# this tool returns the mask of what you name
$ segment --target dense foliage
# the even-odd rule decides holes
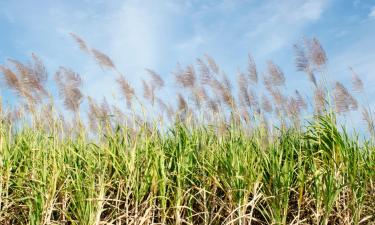
[[[164,85],[163,79],[155,71],[147,70],[151,77],[151,82],[143,81],[143,97],[149,105],[137,97],[137,92],[118,70],[110,58],[96,49],[92,49],[79,37],[73,34],[81,49],[95,58],[102,68],[111,70],[118,75],[117,79],[129,110],[109,104],[105,99],[101,104],[81,92],[82,78],[70,69],[63,67],[58,70],[55,77],[62,101],[71,114],[58,111],[52,96],[44,85],[49,78],[42,62],[35,54],[28,65],[12,59],[0,68],[8,88],[16,93],[18,102],[15,109],[3,104],[0,115],[0,224],[7,224],[231,224],[373,224],[375,220],[375,162],[373,114],[370,108],[359,104],[345,86],[338,82],[331,82],[324,75],[326,60],[325,53],[317,40],[305,40],[304,45],[296,47],[296,63],[298,70],[305,72],[312,83],[312,104],[308,104],[298,90],[291,96],[285,95],[285,78],[281,69],[272,62],[267,62],[267,72],[263,79],[264,88],[256,89],[260,76],[254,61],[250,56],[247,71],[238,75],[237,89],[233,89],[231,82],[211,57],[197,60],[198,73],[193,65],[175,71],[176,80],[183,90],[177,97],[176,104],[169,104],[156,94]],[[339,126],[338,118],[349,111],[361,109],[369,130],[366,141],[362,141],[356,133],[348,134],[345,128]],[[353,71],[353,90],[363,94],[363,83]],[[88,117],[82,115],[82,102],[87,103]],[[306,114],[311,115],[309,120],[304,118]],[[334,91],[330,93],[327,87],[332,87]],[[146,112],[158,112],[152,116]],[[233,95],[238,90],[238,98]]]

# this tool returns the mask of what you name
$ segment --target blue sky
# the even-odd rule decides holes
[[[293,44],[305,37],[317,37],[325,48],[329,58],[329,74],[332,78],[347,82],[351,79],[347,69],[350,65],[360,74],[369,91],[369,95],[375,94],[375,42],[375,0],[269,0],[265,1],[257,0],[209,0],[205,1],[195,0],[180,1],[174,0],[110,0],[1,0],[0,5],[0,63],[4,63],[8,57],[26,61],[33,51],[44,60],[51,74],[61,65],[70,67],[81,74],[85,81],[84,90],[86,94],[99,98],[104,95],[110,98],[118,94],[117,87],[114,81],[115,74],[101,70],[94,61],[81,52],[68,34],[72,31],[84,38],[90,45],[109,55],[124,74],[137,86],[140,78],[147,76],[143,68],[151,68],[160,73],[173,86],[173,80],[171,74],[177,63],[186,64],[193,63],[196,57],[200,57],[206,53],[213,56],[227,73],[234,76],[237,70],[245,68],[248,53],[252,54],[260,68],[264,68],[266,61],[271,59],[284,70],[289,89],[309,87],[307,78],[294,69]],[[8,101],[12,101],[11,95],[6,95]]]

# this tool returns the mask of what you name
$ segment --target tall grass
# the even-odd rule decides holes
[[[150,81],[144,81],[141,95],[119,71],[110,58],[96,49],[91,49],[81,37],[72,34],[81,49],[93,57],[103,69],[109,69],[115,73],[128,109],[110,105],[105,99],[100,103],[81,92],[82,78],[70,68],[61,67],[55,76],[61,100],[74,117],[68,119],[67,114],[56,110],[54,99],[45,86],[47,73],[41,60],[34,54],[29,65],[13,60],[0,67],[7,87],[18,95],[18,108],[2,105],[0,132],[0,224],[7,224],[373,224],[375,220],[375,153],[373,139],[372,112],[369,107],[360,105],[346,87],[338,82],[330,82],[325,75],[327,60],[324,50],[316,39],[305,40],[302,45],[296,45],[296,65],[299,70],[305,72],[312,83],[313,104],[308,104],[299,90],[290,96],[283,92],[286,88],[284,73],[276,64],[268,61],[266,74],[263,78],[250,55],[247,71],[238,75],[238,85],[234,86],[212,58],[208,56],[185,68],[176,68],[175,77],[182,90],[177,96],[176,102],[169,103],[157,95],[165,85],[160,75],[149,69]],[[358,134],[349,133],[337,122],[342,114],[361,108],[369,129],[368,141],[361,141]],[[355,73],[354,86],[355,91],[363,93],[363,83]],[[82,102],[88,105],[88,116],[83,116]],[[259,88],[261,77],[265,88]],[[306,114],[311,115],[309,120],[304,119]]]

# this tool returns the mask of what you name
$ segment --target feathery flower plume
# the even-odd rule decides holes
[[[125,114],[119,107],[115,105],[111,105],[113,114],[117,121],[124,121],[125,115]]]
[[[280,68],[271,61],[268,61],[267,65],[268,69],[268,71],[271,83],[275,86],[281,86],[285,84],[285,78],[283,73]]]
[[[239,74],[237,78],[238,85],[239,89],[239,94],[240,104],[243,106],[245,106],[249,107],[250,105],[250,98],[248,92],[248,81],[243,73],[239,73]]]
[[[362,81],[359,77],[357,73],[353,70],[354,69],[350,67],[349,69],[351,70],[352,74],[352,88],[354,92],[359,92],[357,93],[363,92],[364,88],[363,82]]]
[[[263,83],[264,87],[268,90],[267,91],[271,92],[273,88],[273,85],[270,77],[266,75],[264,75],[263,78]]]
[[[119,75],[121,76],[116,80],[119,85],[122,92],[125,97],[127,103],[127,107],[129,108],[131,107],[133,98],[135,94],[135,92],[134,90],[128,82],[123,75]]]
[[[47,92],[44,87],[44,83],[46,82],[48,78],[48,74],[46,69],[41,59],[34,53],[32,53],[33,64],[32,65],[32,73],[30,78],[30,82],[33,86],[36,89],[40,92],[44,94],[48,93]]]
[[[287,99],[279,89],[272,89],[270,93],[277,107],[278,106],[280,108],[284,108],[285,104],[287,103]]]
[[[299,105],[298,100],[293,97],[291,97],[287,102],[286,112],[294,126],[295,127],[300,127],[300,119],[301,109]]]
[[[340,82],[336,82],[335,84],[334,93],[334,101],[336,109],[337,112],[340,113],[346,112],[350,110],[356,110],[358,106],[357,103],[357,102],[348,91]]]
[[[210,110],[215,113],[218,113],[219,111],[219,107],[220,103],[219,102],[212,99],[210,99],[207,101],[207,105]]]
[[[374,136],[375,134],[375,127],[374,118],[372,113],[371,110],[363,107],[361,111],[362,113],[362,118],[366,123],[368,130],[371,134],[372,135]]]
[[[10,88],[16,90],[17,94],[19,95],[23,95],[23,91],[21,87],[22,84],[20,82],[16,74],[10,69],[4,66],[0,65],[0,70],[3,74],[7,85],[9,89]]]
[[[245,91],[245,97],[243,92],[242,94],[241,91],[238,93],[239,105],[244,108],[247,107],[249,106],[247,105],[250,105],[249,97]]]
[[[100,109],[102,116],[106,118],[110,116],[111,114],[111,108],[106,98],[104,96],[100,105]]]
[[[161,99],[160,98],[156,98],[156,101],[160,108],[162,112],[163,114],[163,112],[167,112],[168,107],[166,103]]]
[[[94,98],[93,100],[93,98],[89,96],[87,97],[89,109],[89,114],[96,117],[100,117],[100,108],[98,104]]]
[[[232,89],[232,85],[226,74],[226,73],[223,72],[222,75],[222,82],[225,88],[229,90],[230,92]]]
[[[291,97],[287,102],[287,113],[291,118],[295,119],[299,117],[300,113],[300,108],[301,110],[298,100],[293,97]]]
[[[151,77],[151,78],[153,85],[151,86],[154,86],[159,89],[163,88],[165,84],[164,81],[159,74],[158,74],[154,71],[150,69],[146,69],[146,70],[149,74]]]
[[[172,120],[174,115],[176,114],[174,107],[169,103],[168,102],[167,109],[167,115],[170,121],[171,120]]]
[[[295,43],[294,48],[296,56],[295,59],[295,63],[297,70],[297,71],[301,71],[306,73],[310,81],[316,86],[317,86],[316,79],[313,71],[311,67],[309,59],[306,55],[304,48],[296,44]]]
[[[239,88],[242,89],[247,89],[248,85],[248,81],[245,76],[246,75],[241,72],[239,72],[237,76],[237,83]]]
[[[86,44],[86,42],[80,37],[76,34],[74,33],[70,33],[70,35],[76,42],[79,46],[81,50],[89,54],[90,52],[90,50]]]
[[[40,115],[40,121],[37,122],[42,125],[45,130],[51,131],[53,126],[54,120],[55,122],[55,117],[53,111],[53,104],[50,102],[41,107]]]
[[[46,80],[48,78],[47,71],[44,65],[44,64],[41,59],[36,53],[32,53],[33,67],[35,69],[33,70],[38,72],[37,77],[42,80]]]
[[[326,96],[325,91],[321,88],[323,87],[317,87],[314,91],[314,107],[316,112],[321,113],[325,109],[326,103]]]
[[[167,105],[162,99],[158,98],[156,98],[156,101],[160,108],[162,113],[166,113],[167,117],[167,118],[171,120],[175,114],[173,107],[169,104]]]
[[[308,75],[309,80],[313,83],[316,88],[317,84],[316,78],[314,74],[311,70],[307,71],[306,70],[306,74]]]
[[[248,58],[248,66],[247,71],[248,69],[248,74],[250,81],[254,83],[255,85],[258,81],[258,74],[256,65],[254,60],[252,56],[249,53]]]
[[[263,94],[261,98],[261,102],[262,110],[268,113],[271,113],[273,109],[272,108],[271,102],[269,100],[266,95]]]
[[[181,112],[186,112],[188,107],[187,104],[187,103],[184,97],[180,94],[178,94],[178,110]]]
[[[113,116],[113,114],[111,110],[111,107],[105,97],[103,97],[101,104],[100,102],[99,111],[99,118],[102,125],[102,126],[111,125],[111,119]]]
[[[308,57],[307,57],[305,52],[303,48],[304,47],[298,46],[300,45],[295,44],[294,47],[296,57],[295,58],[295,64],[298,72],[299,71],[305,72],[309,70],[310,70],[310,65]]]
[[[216,74],[219,74],[220,70],[219,67],[213,58],[206,54],[205,53],[205,57],[211,70]]]
[[[92,48],[92,49],[89,48],[84,40],[76,34],[72,33],[70,33],[70,34],[75,41],[76,41],[80,48],[82,50],[88,54],[92,55],[100,66],[103,68],[117,70],[116,67],[110,57],[96,49]]]
[[[248,92],[249,97],[250,101],[250,106],[254,112],[257,111],[259,111],[260,107],[259,104],[259,100],[257,95],[256,92],[254,92],[251,88]]]
[[[249,112],[246,108],[242,107],[241,106],[240,112],[241,118],[247,123],[251,121],[251,119],[249,113]]]
[[[296,100],[300,109],[307,109],[307,104],[305,100],[299,92],[300,91],[296,90],[295,91]]]
[[[229,89],[225,87],[225,85],[217,80],[218,79],[213,79],[212,81],[211,79],[210,85],[214,91],[223,101],[228,107],[232,108],[234,105],[234,100],[232,95]]]
[[[5,119],[12,123],[15,123],[24,116],[24,112],[26,107],[24,106],[18,107],[20,106],[15,106],[11,111],[7,113],[7,114],[5,117],[7,118]]]
[[[22,63],[14,59],[8,59],[8,63],[9,62],[14,66],[16,71],[20,78],[21,82],[24,82],[22,83],[27,84],[29,77],[32,72],[30,68]]]
[[[349,95],[348,98],[348,102],[351,110],[357,110],[358,108],[358,103],[356,99],[351,95]]]
[[[196,61],[199,69],[200,75],[200,82],[203,84],[208,84],[210,82],[211,78],[211,76],[209,68],[206,63],[202,60],[198,58]]]
[[[92,49],[91,51],[98,64],[102,67],[109,68],[107,69],[112,69],[116,70],[116,68],[112,60],[105,54],[96,49]]]
[[[327,61],[326,53],[325,52],[319,41],[315,38],[314,38],[310,41],[307,40],[306,43],[308,43],[309,56],[312,62],[319,68],[326,65]]]
[[[47,78],[44,68],[39,60],[36,65],[25,65],[17,60],[9,59],[8,60],[14,67],[16,71],[14,71],[7,67],[2,66],[2,70],[6,80],[8,87],[14,89],[19,96],[26,98],[29,103],[33,105],[39,101],[41,97],[47,95],[46,91],[44,88],[44,84]],[[34,54],[34,60],[36,57]]]
[[[200,108],[203,102],[205,102],[208,98],[208,96],[204,87],[203,86],[199,86],[194,88],[193,87],[192,93],[193,91],[194,100],[197,107]]]
[[[79,89],[82,84],[81,76],[70,69],[64,67],[60,67],[60,69],[56,72],[55,76],[55,80],[57,84],[59,89],[59,93],[62,98],[64,98],[64,105],[68,108],[66,109],[70,110],[74,112],[77,112],[81,103],[83,96],[83,95]]]
[[[185,71],[182,71],[178,69],[175,75],[177,81],[181,86],[186,88],[186,87],[190,88],[194,87],[196,80],[196,76],[194,68],[192,65],[190,65],[186,67]]]
[[[89,105],[87,116],[88,114],[89,124],[89,125],[92,131],[96,131],[98,127],[97,122],[98,118],[102,117],[101,116],[100,108],[94,99],[89,96],[88,99],[88,107]]]
[[[149,86],[145,80],[142,80],[143,88],[143,94],[144,98],[148,100],[153,104],[154,100],[154,87]]]

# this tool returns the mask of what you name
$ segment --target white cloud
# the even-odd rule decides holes
[[[323,12],[328,4],[328,0],[309,0],[307,1],[273,1],[266,5],[257,12],[254,12],[256,20],[251,31],[247,34],[251,39],[260,41],[263,55],[268,55],[273,52],[280,49],[286,45],[290,45],[290,42],[297,37],[302,35],[302,29],[311,23],[320,19]]]
[[[20,4],[15,1],[7,6],[8,15],[21,15],[16,19],[17,24],[25,24],[25,27],[40,27],[47,36],[46,30],[52,28],[56,31],[73,31],[80,34],[96,47],[103,50],[116,59],[114,60],[128,69],[143,66],[151,67],[161,65],[167,51],[178,51],[179,55],[184,55],[185,51],[193,53],[191,49],[197,49],[202,43],[206,44],[206,49],[216,49],[225,38],[234,40],[239,43],[252,42],[256,41],[264,54],[277,50],[290,43],[290,40],[300,33],[304,26],[319,19],[329,0],[309,0],[301,2],[297,0],[283,1],[276,0],[265,3],[255,4],[251,1],[244,1],[240,2],[225,0],[219,2],[213,1],[208,1],[204,3],[194,0],[187,1],[181,5],[173,1],[136,1],[132,0],[108,2],[100,0],[94,0],[95,4],[89,4],[75,8],[73,4],[62,1],[52,4],[47,3],[40,7],[36,7],[32,0],[25,4]],[[94,7],[106,6],[112,10],[102,12]],[[107,5],[115,5],[117,8],[111,7]],[[30,9],[32,13],[26,12]]]
[[[291,10],[296,12],[293,19],[297,22],[300,20],[302,20],[301,22],[315,21],[316,20],[320,19],[320,18],[327,3],[328,2],[323,0],[317,1],[318,0],[313,1],[309,0],[311,1],[306,1],[300,6],[295,8],[294,11],[292,8]]]
[[[238,59],[242,57],[246,58],[247,51],[252,48],[254,54],[258,56],[270,57],[273,52],[291,44],[307,25],[319,20],[329,0],[308,0],[302,2],[298,0],[282,1],[276,0],[260,3],[255,3],[251,1],[234,1],[224,0],[219,3],[212,1],[203,2],[192,0],[180,4],[176,1],[137,1],[133,0],[108,2],[103,0],[87,1],[81,5],[77,6],[70,1],[57,1],[52,4],[47,1],[44,5],[36,7],[34,2],[30,0],[23,4],[14,1],[4,9],[9,20],[20,26],[30,29],[30,36],[20,38],[29,42],[30,46],[36,43],[34,50],[56,67],[61,62],[65,65],[71,65],[85,76],[87,91],[90,95],[100,98],[102,94],[113,92],[115,75],[108,73],[104,73],[94,62],[79,51],[67,34],[72,31],[82,36],[91,45],[109,55],[130,80],[136,82],[143,73],[145,66],[166,73],[172,70],[176,62],[184,59],[191,62],[202,53],[206,52],[219,58],[228,65],[235,64]],[[13,18],[9,15],[20,15]]]
[[[373,7],[372,8],[369,14],[369,17],[375,19],[375,6]]]

